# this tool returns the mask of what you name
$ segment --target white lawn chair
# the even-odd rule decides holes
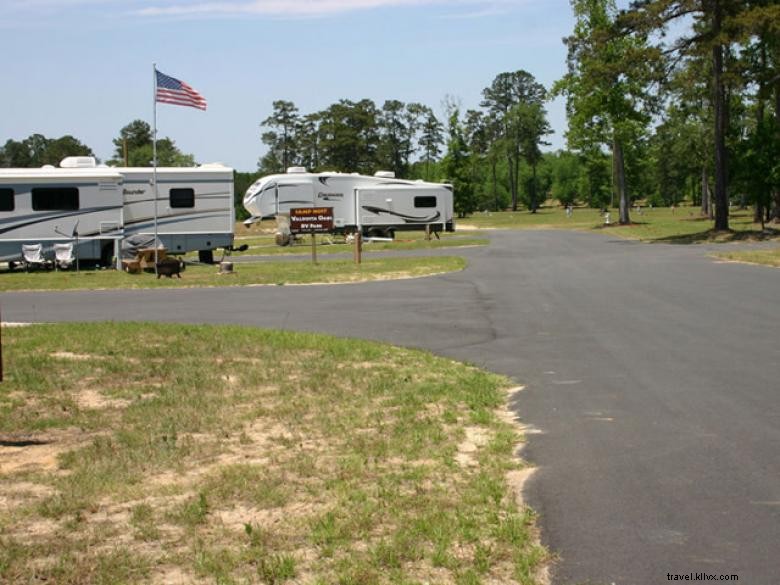
[[[22,263],[26,271],[28,271],[32,268],[42,268],[49,269],[51,266],[50,262],[44,257],[42,244],[39,243],[35,244],[22,244],[22,254],[23,258]]]
[[[63,270],[71,267],[75,263],[74,248],[73,243],[59,243],[54,244],[55,260],[56,267]]]

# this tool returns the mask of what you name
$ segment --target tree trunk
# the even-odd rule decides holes
[[[615,137],[613,137],[613,159],[616,184],[619,200],[619,223],[622,225],[630,224],[628,192],[627,194],[625,180],[625,169],[623,152],[621,142]]]
[[[728,105],[725,98],[725,87],[723,77],[723,45],[717,43],[712,47],[713,69],[713,76],[715,131],[714,136],[715,148],[715,231],[729,231],[729,204],[727,190],[727,154],[725,141],[728,112]],[[716,38],[721,32],[722,11],[721,0],[714,0],[713,5],[713,34]]]
[[[710,200],[708,179],[706,167],[702,166],[701,185],[701,215],[705,217],[711,217],[711,204]]]
[[[765,192],[756,193],[756,199],[754,207],[753,219],[753,223],[760,223],[762,231],[764,230],[765,199],[768,206],[771,205],[771,200],[767,200]],[[756,131],[762,129],[765,122],[764,118],[765,114],[765,85],[763,81],[760,84],[757,96],[756,115],[757,120]],[[761,64],[764,71],[766,68],[766,51],[765,44],[762,43]]]
[[[775,127],[776,139],[780,144],[780,76],[777,76],[774,81],[775,113]],[[780,223],[780,188],[775,188],[772,193],[771,214],[771,219],[775,224]]]
[[[492,194],[495,204],[495,210],[500,212],[500,207],[498,198],[497,187],[497,162],[494,158],[491,162],[492,189]]]
[[[537,202],[536,175],[536,166],[535,163],[532,167],[532,174],[531,197],[531,213],[536,214],[538,205]]]
[[[516,179],[514,175],[514,167],[512,158],[509,155],[507,158],[511,197],[512,201],[512,208],[511,208],[513,212],[517,211],[518,202],[517,189]]]

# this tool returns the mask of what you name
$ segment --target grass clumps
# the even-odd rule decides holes
[[[570,217],[562,207],[547,206],[534,213],[527,211],[476,213],[462,220],[461,225],[483,229],[565,229],[597,232],[650,242],[679,244],[718,243],[778,239],[780,231],[772,228],[762,229],[761,224],[754,224],[751,210],[735,210],[730,213],[729,221],[731,232],[717,232],[713,230],[714,221],[701,215],[698,208],[683,206],[672,208],[653,208],[646,206],[630,209],[631,225],[619,225],[617,209],[610,209],[610,223],[606,225],[603,211],[596,209],[576,207]]]
[[[520,468],[515,452],[519,434],[499,414],[506,402],[507,379],[428,354],[379,344],[249,328],[107,323],[34,326],[4,331],[6,379],[0,401],[0,435],[7,442],[35,439],[36,444],[7,453],[0,471],[2,545],[0,549],[0,582],[22,583],[34,576],[59,582],[382,583],[532,583],[548,556],[535,540],[534,513],[519,504],[509,476]]]
[[[310,284],[315,283],[332,284],[413,278],[461,270],[465,268],[466,262],[463,258],[449,256],[417,257],[366,259],[358,266],[351,260],[320,260],[316,265],[309,261],[244,262],[236,264],[233,273],[227,275],[218,273],[218,267],[213,265],[189,265],[180,278],[158,278],[152,273],[131,274],[114,270],[88,270],[63,272],[43,271],[28,273],[17,270],[0,274],[0,291],[164,288],[208,287]]]
[[[718,253],[714,256],[728,261],[776,267],[780,267],[780,248],[772,249],[754,250],[727,252]]]

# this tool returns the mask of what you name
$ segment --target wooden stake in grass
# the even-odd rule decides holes
[[[361,264],[362,258],[362,234],[360,230],[355,233],[354,244],[354,260],[357,265]]]
[[[316,248],[316,238],[315,233],[313,230],[311,233],[312,255],[312,260],[313,264],[317,265]]]

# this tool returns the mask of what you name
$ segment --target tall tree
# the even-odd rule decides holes
[[[404,175],[406,170],[407,137],[408,131],[404,117],[405,104],[398,100],[386,100],[378,116],[380,139],[377,155],[380,166],[395,173],[399,177]]]
[[[437,118],[431,108],[426,107],[423,116],[424,116],[419,139],[419,145],[422,151],[422,159],[425,165],[425,179],[430,181],[430,165],[437,160],[441,153],[440,145],[443,143],[443,126]]]
[[[547,143],[542,138],[552,132],[546,118],[545,108],[539,103],[525,103],[515,105],[510,112],[511,126],[516,127],[521,147],[522,157],[531,168],[532,174],[528,190],[529,208],[532,213],[536,213],[539,205],[537,168],[542,158],[540,146]]]
[[[122,128],[118,137],[113,140],[115,148],[114,158],[107,162],[113,166],[124,166],[126,161],[128,166],[143,167],[149,167],[153,165],[153,154],[152,133],[150,125],[145,121],[137,119]],[[180,151],[172,139],[165,137],[157,140],[157,160],[158,166],[193,166],[195,162],[194,156]]]
[[[570,0],[576,20],[574,33],[565,40],[568,50],[568,73],[554,86],[554,93],[566,95],[569,126],[567,137],[570,148],[582,153],[602,144],[612,149],[614,185],[619,199],[619,220],[621,224],[630,223],[629,208],[629,196],[626,183],[625,146],[627,142],[638,140],[646,130],[652,115],[654,105],[648,90],[648,65],[652,63],[646,43],[646,38],[639,35],[632,37],[615,35],[614,24],[617,13],[614,0]]]
[[[460,119],[460,113],[458,107],[451,107],[449,112],[448,127],[449,139],[447,145],[447,152],[442,162],[442,166],[446,177],[446,181],[453,185],[454,195],[454,209],[459,217],[464,217],[476,210],[476,203],[473,182],[470,175],[470,165],[468,149]]]
[[[284,169],[292,165],[295,158],[295,130],[299,122],[297,107],[290,101],[278,100],[273,102],[273,113],[262,122],[262,127],[272,128],[272,132],[267,132],[262,135],[263,141],[276,151]]]
[[[715,185],[715,230],[725,230],[729,229],[728,164],[727,136],[730,114],[730,103],[727,93],[728,80],[734,72],[728,66],[727,57],[735,43],[746,34],[755,34],[763,25],[776,31],[780,20],[780,6],[774,1],[732,0],[634,0],[629,10],[623,13],[619,19],[620,30],[645,38],[648,33],[654,33],[659,40],[658,48],[671,58],[671,68],[687,57],[707,57],[711,64],[711,91],[713,107],[713,150]],[[679,36],[668,46],[664,44],[665,32],[670,24],[686,20],[692,21],[690,32]]]
[[[517,124],[517,117],[511,114],[513,108],[521,104],[542,104],[546,97],[545,87],[538,83],[531,74],[523,70],[518,71],[501,73],[494,79],[490,87],[483,89],[483,100],[481,104],[495,120],[501,132],[499,140],[507,161],[509,173],[509,185],[512,198],[512,208],[515,212],[518,206],[519,178],[519,169],[524,138],[522,125]]]
[[[377,166],[377,153],[379,138],[377,121],[378,111],[373,101],[365,99],[358,102],[343,99],[321,112],[321,119],[319,127],[320,139],[319,137],[321,165],[347,172],[373,172]]]

